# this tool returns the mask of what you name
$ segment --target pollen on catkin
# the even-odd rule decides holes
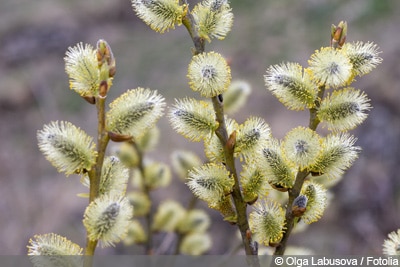
[[[252,203],[259,198],[267,195],[268,191],[271,187],[269,186],[267,177],[264,174],[260,167],[256,164],[252,163],[247,163],[249,164],[244,165],[242,172],[240,174],[241,179],[240,179],[242,187],[242,192],[244,201],[248,203]]]
[[[359,152],[361,148],[354,145],[357,139],[349,134],[331,134],[322,139],[322,150],[315,163],[310,168],[311,171],[318,174],[324,174],[327,178],[334,179],[341,177],[345,170],[349,168],[357,158]]]
[[[199,92],[202,96],[211,98],[223,93],[227,90],[231,80],[231,73],[230,68],[227,63],[225,59],[218,53],[214,52],[210,52],[206,53],[203,53],[193,56],[188,68],[188,72],[187,77],[189,78],[189,82],[190,88],[194,91]]]
[[[204,145],[204,149],[206,157],[212,162],[225,162],[225,155],[224,148],[220,141],[218,137],[214,132],[211,137],[212,138],[205,139]],[[238,131],[239,127],[239,124],[233,119],[227,117],[226,116],[225,121],[226,128],[228,135],[231,135],[234,131]],[[234,156],[237,156],[237,153],[235,153]]]
[[[175,25],[182,25],[182,19],[185,15],[187,11],[187,5],[179,5],[179,0],[131,0],[132,6],[138,17],[144,21],[153,30],[160,33],[164,33],[164,32],[175,28]]]
[[[125,166],[116,156],[110,156],[105,158],[102,168],[101,178],[100,179],[99,192],[99,196],[106,194],[118,196],[121,196],[125,194],[129,177],[129,169],[125,167]],[[90,188],[90,184],[88,175],[84,175],[81,182],[86,186]]]
[[[327,125],[329,130],[338,131],[345,131],[353,129],[362,123],[366,119],[368,115],[367,113],[372,107],[369,102],[370,101],[365,93],[350,87],[339,90],[336,90],[331,94],[324,98],[317,113],[319,120]]]
[[[222,197],[218,202],[213,203],[209,203],[209,207],[216,210],[220,212],[223,217],[223,220],[233,224],[237,223],[237,216],[233,201],[231,196],[227,195]]]
[[[321,186],[321,185],[314,182],[309,181],[305,181],[301,190],[301,194],[306,196],[308,201],[307,202],[306,210],[301,218],[305,223],[310,224],[319,220],[327,206],[327,193],[326,189]]]
[[[363,43],[365,42],[357,41],[359,42],[348,43],[344,44],[342,49],[349,59],[353,67],[352,70],[354,76],[362,76],[368,73],[378,65],[382,62],[382,58],[378,56],[380,55],[379,47],[375,44],[371,42]]]
[[[194,195],[210,204],[217,203],[225,196],[231,193],[234,184],[234,180],[230,176],[230,174],[223,165],[220,165],[212,163],[209,163],[197,168],[194,168],[189,172],[187,185],[193,193]]]
[[[210,137],[213,132],[218,127],[218,123],[215,120],[215,114],[212,105],[209,103],[204,101],[200,101],[190,98],[183,99],[177,100],[175,104],[169,112],[169,119],[172,126],[178,133],[191,140],[197,142]]]
[[[250,228],[253,234],[254,240],[267,246],[271,243],[277,242],[282,238],[285,228],[285,214],[282,208],[278,203],[270,201],[258,201],[254,206],[252,211],[249,216],[249,222]]]
[[[394,231],[388,234],[388,239],[385,239],[383,245],[383,249],[382,251],[384,255],[395,255],[399,256],[400,254],[400,229],[396,230],[398,231]]]
[[[314,164],[320,153],[321,149],[321,137],[314,131],[308,128],[301,127],[297,127],[286,134],[282,147],[283,154],[286,159],[294,165],[299,167],[300,169],[304,169],[313,164]]]
[[[67,175],[84,172],[90,170],[95,163],[97,152],[96,153],[92,137],[88,136],[85,132],[71,123],[62,121],[60,122],[54,121],[49,124],[45,125],[43,129],[38,131],[37,134],[38,144],[39,148],[46,158],[59,172],[63,172]]]
[[[275,139],[271,139],[268,146],[261,151],[259,158],[259,165],[262,169],[268,179],[269,183],[274,186],[279,186],[285,188],[291,188],[294,182],[296,171],[284,158],[282,154],[281,145],[279,141]]]
[[[50,234],[36,235],[31,239],[29,241],[29,245],[27,246],[28,250],[28,255],[33,256],[55,256],[60,255],[58,256],[65,255],[82,255],[82,248],[78,245],[72,242],[66,238],[62,236],[52,233],[48,233]]]
[[[324,85],[328,87],[338,88],[339,87],[344,86],[350,83],[353,77],[352,72],[353,65],[351,64],[350,60],[347,56],[342,50],[329,47],[324,47],[317,51],[310,57],[309,62],[309,67],[307,71],[311,74],[312,78],[320,85]]]
[[[227,0],[204,0],[195,6],[192,11],[193,16],[196,22],[197,29],[199,36],[205,39],[210,43],[212,38],[216,38],[220,40],[223,40],[231,30],[233,23],[233,15],[232,10]]]
[[[88,44],[79,43],[74,47],[69,47],[64,58],[65,64],[65,70],[69,77],[70,88],[76,92],[83,97],[88,96],[97,96],[100,82],[98,63],[96,56],[96,52],[92,46]]]
[[[114,244],[120,242],[125,236],[133,214],[133,209],[127,198],[119,196],[114,196],[104,195],[95,199],[86,209],[84,215],[83,223],[87,231],[88,238],[93,241],[100,240],[103,247],[114,246]]]
[[[244,158],[248,158],[254,156],[255,153],[268,145],[268,141],[271,137],[271,133],[269,125],[261,118],[257,117],[250,117],[241,125],[238,131],[234,150]]]
[[[272,94],[278,98],[283,105],[292,110],[302,110],[306,108],[311,108],[315,105],[315,101],[317,98],[317,86],[312,81],[309,73],[303,70],[302,66],[296,63],[283,63],[279,65],[274,65],[268,68],[264,77],[265,84]]]
[[[110,110],[106,113],[107,121],[106,130],[120,134],[132,136],[136,138],[141,137],[146,130],[154,126],[156,122],[163,114],[165,105],[164,98],[156,91],[138,87],[140,88],[129,90],[113,101],[110,105]]]

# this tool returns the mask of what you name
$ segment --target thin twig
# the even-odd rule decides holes
[[[220,124],[215,132],[224,148],[225,160],[226,168],[231,174],[235,182],[233,189],[232,195],[237,215],[237,224],[241,234],[243,243],[245,249],[246,255],[257,255],[258,251],[256,243],[252,241],[247,215],[247,204],[243,199],[240,189],[239,180],[235,164],[234,151],[234,147],[235,139],[232,144],[228,144],[229,137],[227,132],[223,107],[223,102],[222,95],[212,97],[212,101],[217,121]],[[195,55],[204,52],[205,48],[205,40],[199,36],[193,17],[188,9],[186,16],[183,19],[183,23],[187,29],[191,37],[195,47],[193,51]],[[259,262],[257,257],[248,257],[248,264],[255,267],[259,266]],[[187,4],[187,0],[183,0],[183,3]]]
[[[96,100],[96,104],[98,120],[97,148],[97,153],[98,153],[95,166],[88,173],[89,179],[90,181],[89,204],[97,198],[99,191],[101,175],[105,154],[106,149],[109,141],[109,137],[105,129],[105,97],[98,97]],[[98,242],[97,240],[90,240],[87,236],[87,242],[85,252],[85,256],[93,256]],[[92,257],[85,257],[84,267],[88,267],[92,266]]]
[[[288,190],[289,199],[287,204],[285,217],[286,225],[286,230],[284,234],[282,239],[276,248],[274,254],[277,255],[283,255],[286,248],[287,242],[294,227],[294,220],[295,218],[292,212],[291,208],[295,199],[300,195],[301,189],[306,178],[309,174],[309,171],[305,170],[301,171],[299,170],[296,176],[295,182],[292,188]],[[320,103],[324,95],[325,91],[325,85],[321,85],[318,89],[318,93],[317,98],[315,102],[315,108],[311,108],[309,111],[310,115],[309,122],[309,128],[314,131],[316,130],[320,122],[317,116],[317,109],[320,105]]]

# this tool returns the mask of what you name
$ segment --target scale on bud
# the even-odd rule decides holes
[[[331,30],[331,47],[336,48],[341,48],[344,44],[346,40],[347,32],[347,22],[343,21],[340,21],[340,22],[337,26],[333,24],[332,23]]]

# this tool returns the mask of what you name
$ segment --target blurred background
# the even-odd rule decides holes
[[[78,176],[72,175],[67,178],[57,172],[38,150],[36,132],[52,120],[65,120],[73,123],[94,136],[96,129],[96,114],[94,106],[89,105],[69,88],[63,58],[68,47],[80,42],[95,44],[98,39],[105,38],[111,46],[117,61],[117,74],[108,97],[110,101],[129,89],[140,86],[156,89],[164,96],[169,106],[177,98],[193,94],[187,84],[186,74],[191,55],[192,44],[184,26],[163,34],[155,33],[134,15],[129,0],[36,0],[2,0],[0,4],[0,255],[26,254],[28,240],[35,234],[58,233],[83,246],[85,233],[82,223],[82,215],[88,201],[75,195],[87,191],[81,184]],[[383,63],[370,74],[358,79],[354,86],[367,92],[374,107],[365,123],[351,133],[359,138],[357,144],[363,148],[360,157],[339,184],[333,188],[334,198],[321,220],[311,226],[304,232],[291,237],[290,244],[304,246],[319,254],[333,255],[380,254],[383,241],[389,232],[400,228],[400,177],[398,170],[400,155],[400,104],[400,40],[399,35],[400,15],[400,0],[310,0],[252,1],[230,0],[235,17],[233,29],[224,41],[215,40],[206,46],[206,50],[215,50],[230,59],[233,79],[246,79],[252,85],[252,93],[245,108],[233,116],[240,124],[250,115],[261,116],[268,122],[275,137],[282,138],[288,130],[299,125],[308,125],[307,112],[288,111],[265,89],[263,76],[268,66],[285,61],[295,61],[305,66],[309,57],[316,49],[329,45],[330,25],[345,19],[349,24],[348,41],[371,41],[381,46]],[[161,139],[156,151],[150,153],[150,157],[169,164],[172,149],[193,149],[204,159],[201,144],[191,143],[173,131],[165,117],[157,123],[161,130]],[[235,236],[236,227],[222,221],[220,214],[210,211],[213,222],[211,229],[214,244],[209,254],[225,254],[239,242]],[[191,194],[184,184],[174,177],[175,181],[169,188],[152,192],[157,202],[169,198],[188,202]],[[141,253],[140,248],[128,248],[119,245],[111,249],[98,249],[95,253]],[[197,1],[188,0],[192,7]],[[199,203],[199,207],[205,207],[204,203]]]

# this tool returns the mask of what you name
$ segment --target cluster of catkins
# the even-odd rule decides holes
[[[168,185],[171,179],[171,172],[168,165],[157,162],[143,160],[143,154],[153,148],[157,143],[159,132],[155,124],[164,113],[164,98],[154,90],[139,88],[129,90],[113,101],[107,111],[98,107],[98,113],[104,113],[104,129],[99,133],[104,135],[99,142],[106,145],[101,149],[95,145],[93,139],[81,129],[69,122],[61,121],[54,121],[44,126],[37,134],[39,148],[57,170],[67,175],[76,174],[81,175],[81,183],[88,188],[92,187],[93,173],[99,165],[99,154],[103,154],[109,140],[122,143],[115,156],[103,156],[97,192],[84,213],[83,223],[86,229],[88,241],[99,241],[103,247],[110,246],[123,240],[125,244],[142,244],[147,242],[148,236],[137,218],[150,214],[151,201],[148,192]],[[95,50],[91,45],[80,43],[66,51],[65,68],[70,80],[70,87],[89,103],[98,105],[100,101],[105,100],[115,73],[115,61],[110,48],[106,41],[100,39]],[[205,233],[210,223],[208,215],[200,209],[186,209],[179,203],[171,200],[163,202],[158,208],[151,225],[148,226],[150,231],[178,232],[182,237],[179,249],[181,253],[195,255],[202,253],[211,247],[211,238]],[[34,236],[28,247],[28,255],[82,255],[83,250],[80,246],[57,234],[52,233]],[[200,159],[192,153],[183,151],[176,151],[172,156],[173,165],[179,176],[183,177],[192,164],[201,165]],[[133,173],[132,185],[138,190],[126,194],[131,169]],[[47,258],[35,258],[40,265]],[[90,193],[81,193],[81,197],[90,197]],[[80,259],[68,258],[77,261]]]
[[[267,194],[273,189],[286,192],[294,186],[297,178],[301,172],[306,178],[302,184],[300,193],[292,203],[293,214],[307,224],[318,221],[327,205],[327,186],[340,178],[356,159],[360,148],[355,146],[356,138],[346,132],[361,124],[366,118],[371,106],[365,93],[350,86],[355,78],[367,74],[381,62],[377,45],[370,42],[360,42],[346,43],[347,24],[343,21],[337,26],[332,25],[331,46],[319,49],[310,57],[308,66],[304,67],[297,63],[288,62],[269,67],[264,77],[266,88],[290,110],[310,110],[310,124],[306,127],[300,126],[290,130],[281,141],[273,137],[268,124],[261,117],[250,117],[241,124],[225,115],[225,123],[228,136],[234,135],[234,156],[241,159],[243,163],[239,179],[243,200],[249,204],[254,204],[254,211],[249,214],[250,229],[254,236],[255,240],[266,245],[280,241],[285,230],[286,222],[283,206],[287,199],[279,202]],[[225,166],[226,155],[216,131],[220,125],[215,118],[216,110],[209,99],[223,96],[230,93],[231,77],[230,67],[226,61],[219,53],[196,51],[188,67],[189,87],[200,94],[205,100],[190,98],[177,99],[175,105],[168,111],[171,124],[176,131],[192,141],[203,141],[205,154],[209,162],[190,171],[188,177],[188,186],[197,197],[207,202],[210,207],[220,211],[225,220],[235,223],[237,216],[231,194],[235,181]],[[191,35],[209,41],[213,38],[223,39],[230,30],[234,19],[228,1],[220,0],[203,0],[190,11],[188,5],[174,0],[154,1],[138,1],[131,1],[136,12],[151,28],[159,32],[163,32],[183,23],[189,30]],[[323,137],[315,131],[319,123],[325,124],[331,133]],[[183,19],[189,15],[193,18],[190,25]],[[237,99],[243,98],[244,94],[238,94]]]
[[[243,105],[251,90],[247,83],[239,81],[232,82],[230,67],[222,55],[213,51],[205,53],[201,47],[196,47],[187,74],[190,88],[201,95],[202,100],[187,97],[176,100],[167,113],[173,128],[188,139],[196,142],[203,141],[207,164],[202,164],[190,153],[174,152],[174,165],[194,167],[187,172],[184,167],[180,173],[195,196],[207,202],[208,206],[219,211],[225,220],[233,223],[237,222],[237,208],[232,196],[233,188],[239,184],[241,200],[254,207],[249,216],[250,230],[255,241],[267,245],[279,242],[289,226],[286,209],[290,209],[290,215],[308,224],[317,221],[322,215],[327,205],[327,187],[340,178],[356,159],[360,148],[355,146],[356,138],[346,132],[361,124],[366,118],[371,106],[365,92],[350,86],[355,78],[367,74],[381,62],[377,45],[370,42],[345,43],[347,24],[343,22],[332,27],[331,46],[318,49],[309,59],[308,66],[304,67],[297,63],[288,62],[268,67],[264,79],[266,88],[289,109],[297,111],[307,109],[310,113],[309,125],[296,127],[288,132],[282,140],[273,137],[269,126],[263,118],[251,116],[240,124],[229,116]],[[88,239],[101,241],[103,245],[113,244],[124,238],[130,228],[132,242],[145,242],[146,236],[138,225],[132,228],[132,215],[140,216],[149,213],[150,201],[143,192],[135,192],[125,197],[130,167],[137,168],[142,174],[145,191],[164,186],[169,178],[168,167],[155,163],[138,164],[137,160],[130,158],[132,146],[121,147],[119,157],[105,157],[85,132],[68,122],[51,122],[38,132],[39,147],[49,161],[60,171],[67,175],[77,173],[82,175],[82,184],[92,187],[91,175],[98,163],[100,156],[104,157],[97,196],[90,203],[85,212],[83,222],[88,234]],[[233,15],[228,0],[203,0],[191,9],[186,1],[170,0],[132,0],[132,6],[137,15],[155,31],[162,33],[184,23],[196,45],[204,45],[204,40],[211,42],[213,38],[224,39],[232,27]],[[124,141],[127,145],[135,143],[136,152],[145,151],[152,139],[151,129],[162,115],[165,107],[164,99],[157,91],[141,88],[129,90],[111,103],[102,122],[106,137],[100,140]],[[65,59],[67,72],[70,78],[70,87],[89,102],[96,105],[105,99],[115,72],[115,60],[107,43],[100,39],[95,50],[89,45],[80,44],[68,50]],[[166,202],[160,205],[152,226],[153,230],[191,232],[190,226],[178,223],[182,219],[195,222],[202,221],[202,230],[208,228],[208,216],[185,210],[176,202]],[[46,255],[46,253],[81,254],[82,250],[79,246],[56,234],[40,235],[30,241],[29,255]],[[240,174],[233,173],[226,166],[226,145],[232,146],[234,158],[239,158],[242,165]],[[230,144],[223,144],[216,131],[223,125],[215,118],[222,113],[224,125]],[[324,137],[315,131],[320,122],[331,132]],[[290,204],[287,197],[295,186],[300,186],[299,191]],[[225,112],[217,109],[211,99],[223,103]],[[172,216],[177,219],[169,225],[164,222]],[[122,162],[132,162],[129,167]]]

